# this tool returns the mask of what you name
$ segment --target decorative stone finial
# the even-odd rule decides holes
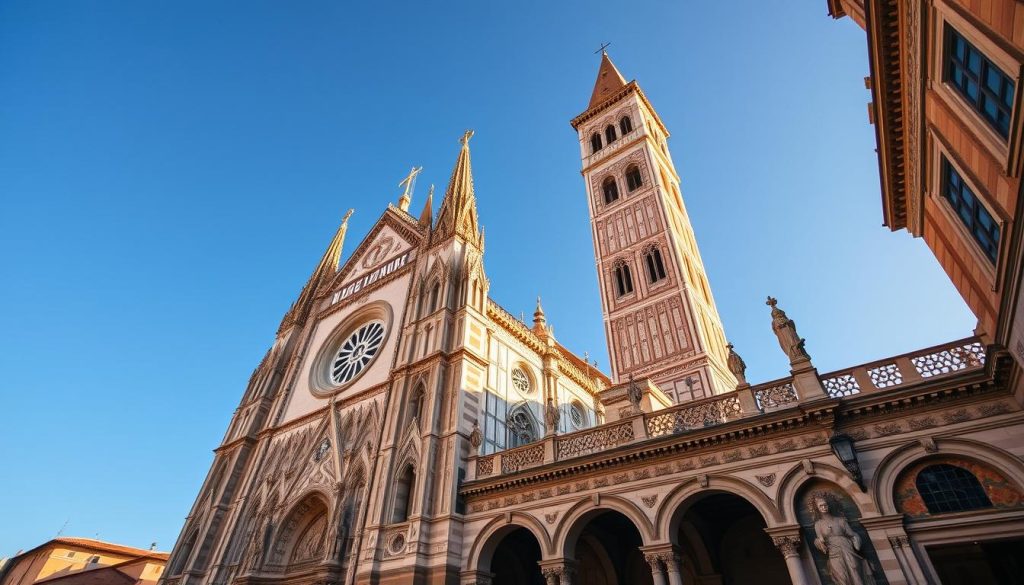
[[[538,294],[535,311],[533,315],[534,332],[542,332],[545,330],[546,322],[546,317],[541,304],[541,298]]]
[[[727,343],[728,354],[727,363],[729,370],[736,378],[739,386],[749,386],[745,376],[746,365],[742,358],[735,352],[733,344]]]
[[[470,129],[467,129],[464,134],[460,139],[460,143],[464,146],[468,146],[468,142],[474,136],[474,131]]]
[[[789,358],[791,366],[796,366],[810,361],[810,357],[804,349],[805,339],[799,337],[796,328],[795,321],[789,318],[783,310],[777,307],[777,299],[770,296],[767,299],[766,304],[771,307],[772,323],[772,328],[778,339],[780,346]]]

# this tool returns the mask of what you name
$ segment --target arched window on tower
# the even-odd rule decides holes
[[[615,181],[614,177],[607,177],[602,184],[604,199],[605,204],[609,204],[615,201],[619,198],[619,193],[616,181]]]
[[[614,125],[610,124],[605,128],[605,138],[607,143],[610,144],[615,141],[617,137],[616,132]]]
[[[625,135],[632,131],[633,128],[631,120],[629,116],[623,116],[620,121],[620,126],[621,134]]]
[[[936,464],[924,468],[917,475],[915,485],[928,510],[932,514],[966,511],[993,507],[991,502],[983,487],[973,473],[964,468],[948,464]]]
[[[415,471],[411,463],[406,465],[399,475],[395,488],[395,493],[393,505],[392,522],[397,523],[406,522],[409,518],[412,511],[413,495],[413,489],[415,485]]]
[[[621,261],[615,265],[614,274],[616,290],[618,296],[623,296],[634,292],[630,267],[623,261]]]
[[[661,253],[657,247],[652,247],[645,252],[644,256],[650,284],[653,284],[667,277]]]
[[[602,147],[602,142],[600,134],[596,131],[591,137],[590,142],[591,140],[592,153],[598,152]]]
[[[628,189],[631,193],[643,185],[642,178],[639,168],[636,165],[632,165],[626,169],[626,180]]]

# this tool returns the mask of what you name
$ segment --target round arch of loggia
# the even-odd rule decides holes
[[[620,513],[630,520],[639,533],[644,546],[655,542],[655,533],[654,526],[637,505],[629,500],[618,496],[605,495],[595,496],[579,501],[566,511],[554,535],[552,552],[557,556],[572,558],[576,542],[590,520],[595,516],[603,512],[613,511]]]
[[[725,476],[708,476],[705,486],[697,479],[692,479],[676,487],[663,501],[659,509],[655,525],[655,531],[658,543],[673,543],[683,516],[693,503],[705,496],[717,493],[725,493],[739,497],[753,506],[763,518],[768,528],[783,524],[783,518],[775,504],[763,491],[743,480]]]
[[[552,541],[543,525],[535,518],[528,514],[520,512],[509,512],[496,517],[489,521],[475,538],[467,558],[467,565],[463,570],[489,571],[494,552],[505,536],[515,530],[521,528],[528,530],[539,543],[543,558],[549,558],[553,550]]]

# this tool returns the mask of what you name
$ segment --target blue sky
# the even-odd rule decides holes
[[[786,375],[787,363],[772,334],[765,296],[772,293],[795,321],[818,368],[823,372],[970,335],[975,321],[921,240],[883,229],[872,127],[867,122],[865,34],[851,21],[828,18],[825,0],[804,2],[454,3],[226,2],[39,2],[11,0],[0,3],[0,238],[4,254],[2,378],[0,557],[38,545],[66,525],[65,533],[170,551],[246,382],[347,207],[355,207],[346,252],[399,194],[397,183],[413,164],[425,166],[412,207],[418,211],[431,181],[443,192],[464,129],[474,128],[473,165],[492,296],[514,313],[530,312],[539,293],[560,341],[607,364],[578,147],[568,121],[586,107],[596,74],[598,44],[611,40],[610,54],[627,79],[637,78],[668,127],[686,201],[728,337],[747,362],[753,383]]]

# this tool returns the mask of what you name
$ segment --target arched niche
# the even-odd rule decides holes
[[[795,516],[801,528],[803,546],[812,559],[821,583],[887,583],[884,573],[869,536],[860,521],[862,512],[848,492],[835,483],[818,478],[804,483],[797,492],[795,502]],[[854,573],[856,578],[849,576]]]

